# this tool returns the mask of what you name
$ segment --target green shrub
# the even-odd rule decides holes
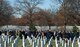
[[[30,24],[29,26],[29,30],[32,31],[36,31],[37,30],[34,24]]]
[[[79,30],[77,26],[74,26],[72,30],[74,35],[75,36],[78,30]]]

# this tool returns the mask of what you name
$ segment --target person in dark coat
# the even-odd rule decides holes
[[[79,32],[76,33],[76,38],[79,38]]]
[[[69,41],[70,36],[69,32],[66,32],[66,37]]]
[[[19,35],[20,39],[22,39],[22,32],[20,30]]]
[[[1,30],[0,32],[0,36],[2,34]]]
[[[74,35],[71,31],[70,34],[70,35],[72,42],[74,38]]]

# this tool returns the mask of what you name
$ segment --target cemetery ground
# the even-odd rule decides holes
[[[22,47],[22,43],[20,38],[17,46],[18,47]],[[52,43],[53,47],[56,47],[55,40],[52,40]],[[26,42],[27,40],[26,44],[27,42],[27,47],[32,47],[28,41],[27,39]],[[78,47],[78,43],[76,41],[76,47]],[[47,47],[47,43],[48,44],[47,42],[44,47]],[[71,45],[71,42],[69,47],[73,47]],[[9,47],[11,47],[11,44],[9,44]],[[62,47],[61,43],[60,46],[61,47]]]
[[[54,40],[52,36],[49,40],[49,42],[46,37],[40,38],[41,37],[36,38],[34,37],[31,39],[28,35],[26,39],[25,40],[24,35],[21,40],[19,36],[17,36],[14,40],[12,37],[10,38],[9,39],[7,35],[6,38],[7,36],[7,40],[4,39],[2,35],[2,38],[0,38],[0,47],[80,47],[79,44],[80,46],[79,42],[80,44],[79,40],[80,38],[75,39],[75,37],[72,42],[70,38],[68,42],[67,40],[67,44],[65,39],[65,41],[60,38],[61,39],[57,40],[56,36]],[[2,40],[1,41],[1,39],[2,39]]]
[[[37,32],[30,31],[24,30],[15,31],[17,30],[11,30],[5,31],[7,30],[3,31],[4,30],[0,31],[0,47],[80,47],[80,32],[78,30],[74,30],[65,32],[59,31],[50,31],[48,30],[44,32],[45,31]],[[78,28],[74,28],[72,29],[76,29]],[[75,33],[75,31],[76,31],[76,32]]]

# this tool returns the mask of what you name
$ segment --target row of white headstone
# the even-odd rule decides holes
[[[8,44],[12,42],[13,38],[13,36],[9,37],[8,35],[3,34],[1,35],[0,36],[0,47],[8,47]]]
[[[12,44],[12,47],[17,47],[18,42],[19,38],[19,36],[16,37],[18,38],[15,38]]]
[[[27,36],[28,42],[29,40],[30,45],[32,45],[32,47],[41,47],[39,46],[44,47],[45,43],[46,45],[47,38],[45,37],[42,38],[41,36],[41,38],[39,37],[36,38],[32,36],[32,40],[29,36]]]
[[[72,42],[71,41],[71,37],[68,41],[68,39],[62,40],[60,37],[60,40],[57,40],[57,38],[55,38],[55,43],[56,47],[60,47],[60,42],[62,45],[62,47],[69,47],[70,46],[70,42],[72,47],[77,47],[76,44],[76,43],[77,41],[78,46],[79,47],[80,47],[80,36],[79,39],[78,37],[76,42],[76,40],[75,36]],[[67,41],[67,42],[66,43],[66,41]]]
[[[60,40],[57,40],[57,37],[55,37],[55,45],[56,45],[56,47],[59,47],[62,46],[62,47],[69,47],[71,43],[71,47],[77,47],[76,45],[76,41],[78,46],[78,47],[80,47],[80,37],[77,39],[77,41],[76,40],[74,36],[74,38],[73,41],[71,41],[71,38],[68,40],[68,39],[62,40],[62,38],[60,38]],[[34,36],[33,39],[30,39],[29,37],[27,37],[30,44],[30,45],[32,45],[32,47],[40,47],[41,46],[41,47],[44,47],[46,43],[47,40],[46,37],[44,37],[40,39],[40,37],[36,38]],[[47,45],[47,47],[53,47],[52,45],[54,44],[52,44],[52,36]],[[36,41],[38,41],[36,42]],[[78,41],[78,42],[77,41]]]
[[[47,44],[46,41],[47,43],[47,38],[45,36],[40,38],[41,37],[34,38],[36,37],[32,36],[32,40],[28,35],[27,38],[29,42],[32,47],[45,47],[46,43],[47,45],[47,47],[54,47],[52,46],[53,44],[52,38],[53,38],[52,36]],[[9,45],[11,42],[12,46],[13,47],[17,47],[19,39],[19,36],[18,36],[14,39],[13,40],[13,36],[9,38],[9,36],[3,35],[1,35],[0,38],[0,47],[8,47],[8,43]],[[62,38],[59,39],[61,40],[57,40],[57,37],[55,37],[55,43],[56,47],[60,47],[60,45],[63,47],[69,47],[71,42],[71,45],[73,45],[70,47],[76,47],[75,43],[76,44],[76,39],[74,38],[72,42],[72,44],[71,41],[71,39],[68,40],[68,39],[62,40]],[[22,42],[22,47],[27,47],[27,45],[25,37],[23,35]],[[80,36],[77,40],[78,40],[78,47],[80,47]],[[4,43],[4,46],[2,46],[2,43]],[[66,42],[65,40],[66,40],[68,41]]]

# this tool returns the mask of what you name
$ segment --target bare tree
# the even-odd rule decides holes
[[[49,29],[52,29],[50,27],[54,25],[52,22],[54,21],[52,20],[54,17],[54,12],[53,14],[51,10],[44,10],[43,15],[46,19],[47,23],[49,27]]]
[[[64,0],[62,6],[64,9],[64,13],[66,25],[76,25],[74,24],[79,25],[80,23],[80,21],[79,23],[80,19],[79,16],[80,18],[80,2],[79,4],[80,1],[78,0]]]
[[[60,10],[60,7],[63,1],[63,0],[51,0],[52,4],[50,4],[51,5],[51,10],[54,16],[54,24],[57,27],[57,31],[58,31],[58,26],[62,26],[63,25],[63,22],[62,21],[64,20],[61,18],[62,16],[60,15],[59,10]],[[55,5],[54,5],[55,4]],[[57,8],[56,7],[57,7]],[[55,9],[56,8],[56,9]],[[59,16],[58,15],[59,15]],[[61,16],[61,17],[60,17]]]
[[[17,0],[16,2],[18,3],[15,5],[18,5],[14,8],[18,11],[16,12],[19,13],[21,15],[27,14],[25,15],[29,17],[29,26],[30,28],[28,29],[35,31],[36,29],[35,30],[35,25],[33,23],[32,17],[34,13],[38,11],[38,9],[37,11],[38,5],[42,4],[43,0]]]
[[[10,24],[9,23],[10,17],[12,14],[13,9],[12,8],[6,0],[0,0],[0,25]]]

